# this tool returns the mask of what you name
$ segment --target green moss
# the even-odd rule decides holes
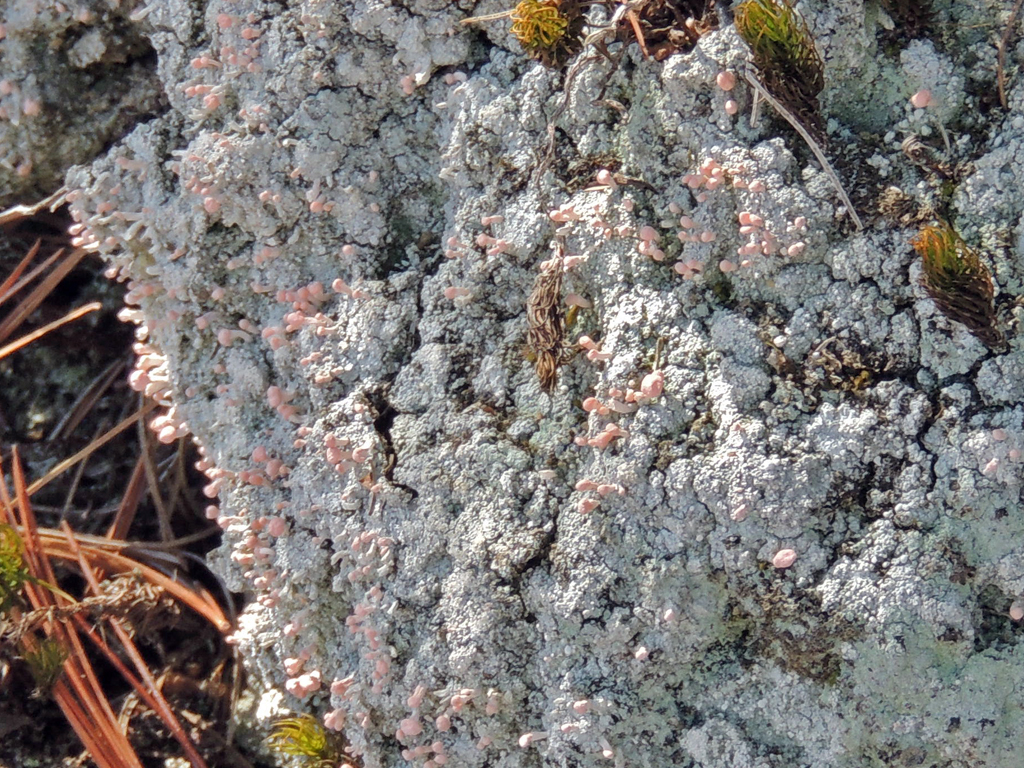
[[[937,225],[924,228],[911,243],[922,259],[922,285],[944,315],[950,319],[963,325],[989,347],[1000,348],[1006,343],[998,327],[993,299],[994,289],[989,271],[981,262],[978,256],[947,223],[940,221]]]
[[[824,137],[824,124],[819,112],[818,95],[824,87],[823,65],[807,25],[786,0],[747,0],[736,8],[734,17],[737,30],[751,48],[755,64],[759,71],[765,88],[787,108],[796,115],[807,130],[820,142]]]
[[[269,749],[281,755],[303,757],[317,766],[336,766],[341,759],[341,750],[333,743],[326,730],[315,717],[307,713],[300,716],[278,720],[275,724],[265,743]]]

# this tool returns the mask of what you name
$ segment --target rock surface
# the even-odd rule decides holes
[[[800,4],[825,63],[829,151],[868,227],[858,232],[800,139],[771,113],[751,129],[747,83],[722,91],[716,75],[741,69],[747,53],[728,17],[693,49],[655,63],[631,45],[617,69],[596,54],[565,77],[523,57],[504,20],[467,28],[459,20],[506,8],[495,2],[159,1],[134,21],[156,50],[169,112],[141,125],[98,160],[67,174],[83,236],[130,280],[143,353],[132,381],[171,409],[155,426],[164,440],[191,430],[203,447],[226,543],[216,564],[234,587],[256,593],[236,636],[263,695],[257,717],[306,708],[342,731],[363,766],[785,766],[1011,766],[1020,730],[1024,658],[1010,606],[1024,591],[1022,347],[1012,300],[1024,283],[1024,91],[1016,74],[1022,49],[1008,50],[1008,112],[995,103],[993,31],[1005,24],[1005,3],[938,4],[931,36],[908,41],[875,2],[810,0]],[[995,353],[937,310],[919,286],[920,263],[909,243],[916,230],[875,213],[886,187],[897,187],[912,208],[942,209],[991,266],[1010,345]],[[582,297],[566,335],[576,350],[544,393],[527,350],[527,303],[545,260],[566,255],[563,293]],[[900,144],[913,131],[941,155],[940,121],[959,165],[952,182],[906,159]],[[914,110],[908,98],[930,88],[937,105]],[[621,174],[617,185],[597,184],[600,170]]]
[[[129,9],[116,2],[47,3],[36,0],[0,0],[0,208],[48,194],[60,186],[69,165],[90,161],[138,122],[166,109],[154,48]]]

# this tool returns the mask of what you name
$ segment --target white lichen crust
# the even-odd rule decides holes
[[[631,48],[616,71],[600,55],[580,64],[570,80],[511,51],[504,21],[460,27],[472,4],[425,0],[271,3],[212,0],[204,5],[155,1],[144,18],[172,109],[67,178],[82,243],[104,253],[131,289],[143,358],[132,384],[175,408],[156,426],[163,440],[191,430],[200,444],[226,542],[213,562],[233,587],[254,593],[235,636],[271,716],[282,707],[316,711],[365,766],[701,766],[707,768],[1014,765],[1024,663],[1010,604],[1024,592],[1024,521],[1020,514],[1024,355],[1006,297],[1024,284],[1024,128],[996,109],[977,115],[979,84],[994,88],[994,73],[954,37],[882,50],[880,15],[858,0],[800,3],[827,67],[831,152],[868,227],[859,232],[797,135],[771,113],[749,127],[750,89],[718,75],[744,66],[745,48],[728,20],[692,50],[655,63]],[[876,199],[892,185],[920,208],[944,209],[990,264],[1006,324],[1008,351],[992,351],[939,312],[920,286],[911,225],[875,214]],[[545,260],[564,269],[562,291],[573,300],[556,385],[544,393],[527,342],[527,303]],[[952,185],[903,156],[904,136],[941,119],[961,166]],[[911,95],[929,86],[944,105],[931,113],[908,106]],[[860,65],[871,71],[870,85],[839,89]],[[1024,103],[1021,85],[1009,79],[1012,104]]]

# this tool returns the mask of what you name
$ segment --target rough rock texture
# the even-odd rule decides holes
[[[114,0],[90,0],[65,4],[38,0],[1,0],[0,5],[0,208],[54,191],[71,165],[90,161],[141,119],[166,109],[161,80],[157,77],[155,52],[143,30],[132,20],[131,8]]]
[[[236,637],[264,694],[257,716],[308,708],[342,730],[364,765],[773,767],[1014,765],[1024,658],[1010,604],[1024,592],[1024,519],[1020,513],[1024,356],[1011,299],[1024,284],[1024,92],[1016,73],[1021,50],[1009,50],[1009,113],[992,104],[995,52],[989,40],[1005,20],[1005,3],[935,4],[940,37],[900,40],[879,4],[845,0],[800,3],[826,64],[829,150],[869,226],[855,232],[827,180],[793,132],[771,114],[749,127],[750,89],[720,90],[715,75],[742,66],[746,49],[727,18],[691,52],[645,62],[634,45],[615,72],[600,55],[580,65],[571,81],[522,57],[503,20],[467,29],[458,20],[507,7],[493,2],[158,1],[138,24],[153,44],[171,109],[68,178],[83,234],[131,279],[144,356],[132,381],[173,407],[156,426],[166,440],[190,428],[203,446],[227,541],[217,564],[233,585],[256,592]],[[918,285],[919,263],[908,242],[916,230],[875,213],[888,186],[918,205],[944,210],[992,268],[1010,342],[995,353],[939,313]],[[564,289],[591,302],[570,320],[567,343],[589,335],[595,348],[566,360],[553,392],[543,393],[526,347],[526,304],[544,260],[568,255]],[[909,161],[899,145],[913,131],[941,153],[940,119],[954,147],[951,179]],[[931,89],[937,106],[916,111],[907,100],[919,88]],[[626,389],[656,393],[659,366],[664,393],[627,404]],[[629,177],[614,187],[594,183],[602,168]]]

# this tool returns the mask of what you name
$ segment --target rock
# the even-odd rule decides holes
[[[596,55],[563,76],[521,56],[504,20],[464,28],[462,5],[430,0],[279,4],[211,1],[196,15],[186,3],[153,3],[141,26],[156,51],[169,109],[66,178],[84,239],[128,278],[153,395],[174,408],[160,428],[193,434],[203,447],[226,541],[214,563],[234,587],[256,593],[235,636],[270,717],[284,706],[330,716],[367,768],[408,760],[471,766],[698,766],[1013,765],[1022,718],[1015,703],[1024,669],[1009,605],[1022,594],[1020,342],[999,356],[939,313],[918,284],[910,230],[870,216],[871,200],[896,184],[920,205],[940,200],[939,184],[900,152],[905,129],[942,117],[958,157],[975,159],[951,194],[957,228],[987,255],[999,286],[1020,286],[1024,260],[996,236],[1022,227],[1024,156],[1014,150],[1024,127],[978,111],[978,92],[995,86],[972,26],[951,27],[965,45],[904,42],[903,55],[882,50],[860,0],[801,3],[827,66],[823,107],[832,127],[829,151],[869,224],[858,232],[800,139],[773,114],[749,127],[750,90],[743,79],[727,96],[715,78],[742,65],[746,50],[727,17],[693,49],[653,62],[631,45],[617,69]],[[595,347],[563,358],[554,391],[542,392],[526,340],[528,300],[545,259],[567,258],[562,290],[589,300],[564,330],[568,346],[587,334]],[[327,685],[301,700],[280,690],[306,691],[283,666],[302,654]],[[916,115],[909,96],[924,86],[951,97],[935,115]],[[657,366],[665,389],[656,399],[630,395]],[[1011,109],[1020,111],[1024,89],[1009,78]],[[933,70],[953,77],[943,86],[923,81]],[[771,564],[786,549],[796,557],[784,570]],[[584,412],[579,403],[592,395],[606,407]]]

